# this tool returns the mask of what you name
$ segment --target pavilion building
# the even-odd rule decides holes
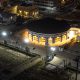
[[[47,46],[60,46],[68,43],[73,40],[76,40],[77,35],[79,35],[80,33],[80,28],[78,28],[71,26],[65,21],[61,20],[57,20],[49,18],[45,18],[43,19],[32,21],[31,21],[27,24],[26,29],[23,31],[22,36],[23,34],[23,39],[29,40],[30,43],[38,45]]]

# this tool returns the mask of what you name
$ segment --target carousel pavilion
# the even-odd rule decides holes
[[[80,36],[80,28],[74,27],[75,26],[70,26],[66,21],[62,20],[57,20],[50,18],[45,18],[41,19],[33,21],[28,22],[25,31],[24,29],[22,33],[24,41],[27,42],[37,45],[44,46],[60,46],[66,44],[70,42],[74,39],[76,40],[77,36]]]

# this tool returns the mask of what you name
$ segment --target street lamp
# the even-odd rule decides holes
[[[25,38],[24,39],[24,43],[29,43],[29,39]]]
[[[71,39],[75,36],[75,32],[74,31],[70,31],[69,34],[69,38]]]
[[[2,31],[1,35],[4,37],[6,37],[8,35],[6,31]]]
[[[78,78],[78,72],[79,68],[80,56],[77,56],[75,60],[77,64],[76,65],[76,75],[75,80],[79,79]]]
[[[55,55],[56,47],[50,47],[46,56],[46,60],[47,58],[46,63],[51,61],[54,57]]]
[[[50,47],[51,52],[52,51],[56,51],[56,47]]]

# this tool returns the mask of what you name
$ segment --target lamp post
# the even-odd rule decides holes
[[[55,55],[56,49],[56,47],[50,47],[46,46],[46,55],[45,60],[45,64],[46,66],[47,62],[49,62],[53,59],[56,54]]]
[[[2,37],[6,37],[8,35],[6,31],[2,31],[1,33]]]
[[[6,39],[8,35],[7,31],[2,31],[1,33],[2,39],[4,42],[5,45],[7,43]]]
[[[30,42],[28,38],[24,38],[23,40],[25,51],[28,53],[30,53],[30,49],[28,47],[29,42]]]
[[[29,43],[29,39],[25,38],[24,37],[24,41],[23,39],[24,43]]]
[[[77,80],[78,76],[78,70],[79,68],[80,56],[77,56],[75,60],[76,62],[76,75],[75,80]]]

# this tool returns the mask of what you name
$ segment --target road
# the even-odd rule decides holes
[[[72,60],[76,58],[76,56],[79,56],[80,55],[80,43],[77,44],[78,43],[74,44],[72,47],[69,48],[70,48],[62,52],[57,52],[55,53],[56,54],[56,58],[58,60],[58,64],[60,59],[60,62],[63,62],[64,59],[70,59]],[[35,53],[41,55],[42,57],[45,57],[47,54],[49,52],[50,48],[48,48],[48,50],[46,49],[46,47],[42,47],[42,46],[36,46],[37,45],[27,44],[28,47],[29,47],[31,53]],[[55,63],[52,60],[53,64]],[[34,48],[36,48],[34,49]],[[53,59],[53,60],[55,60]],[[48,52],[47,52],[48,51]],[[54,54],[54,53],[53,53]]]
[[[62,19],[67,21],[69,22],[73,21],[72,22],[75,22],[73,23],[74,25],[76,21],[77,22],[78,22],[79,25],[80,19],[80,10],[78,9],[74,9],[73,12],[69,12],[69,14],[60,15],[56,16],[57,19],[61,19],[62,21]]]
[[[58,61],[55,61],[59,63],[65,61],[63,60],[72,61],[78,56],[80,56],[80,43],[77,43],[75,44],[71,47],[68,47],[70,48],[63,50],[65,51],[59,52],[57,52],[55,57],[56,57]],[[55,59],[54,57],[53,61],[50,62],[54,64],[54,61]]]
[[[56,55],[50,63],[56,66],[60,66],[60,64],[63,68],[64,64],[64,60],[67,65],[70,61],[71,62],[74,63],[71,65],[75,66],[77,66],[73,64],[77,64],[73,61],[77,56],[80,56],[80,43],[77,43],[75,44],[70,47],[68,48],[70,49],[65,50],[65,51],[53,53],[53,54],[57,54]],[[40,55],[44,58],[47,54],[49,52],[46,52],[50,50],[50,47],[47,51],[46,47],[42,47],[30,44],[28,44],[26,45],[30,48],[30,52],[35,53]],[[33,49],[34,48],[36,49]]]

